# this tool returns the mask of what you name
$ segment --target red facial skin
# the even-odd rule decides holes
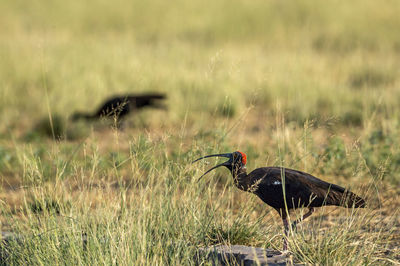
[[[245,165],[246,165],[247,161],[247,157],[245,153],[239,151],[237,152],[241,153],[242,157],[242,164]]]

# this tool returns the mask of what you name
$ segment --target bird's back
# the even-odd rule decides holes
[[[131,105],[135,108],[141,108],[147,106],[158,106],[157,102],[166,98],[167,97],[163,94],[146,94],[142,95],[129,95],[127,98]]]
[[[129,104],[129,100],[127,96],[116,96],[108,99],[103,103],[97,111],[96,114],[98,116],[115,116],[119,117],[127,114],[130,110]]]
[[[134,109],[141,108],[147,106],[156,106],[155,101],[165,99],[165,95],[161,94],[145,94],[141,95],[129,95],[115,96],[111,97],[104,102],[100,107],[97,112],[97,116],[109,116],[111,115],[121,117],[127,114]]]
[[[249,174],[248,177],[254,185],[253,193],[259,196],[264,202],[277,209],[285,208],[285,203],[283,199],[286,198],[286,204],[289,209],[303,207],[319,207],[325,205],[332,205],[350,207],[364,207],[365,203],[363,199],[351,192],[346,190],[340,186],[326,182],[309,174],[296,170],[278,167],[265,167],[256,169]]]

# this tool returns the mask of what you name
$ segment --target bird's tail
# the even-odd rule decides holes
[[[330,190],[327,196],[327,201],[328,205],[333,205],[351,208],[354,206],[356,208],[362,208],[366,207],[366,204],[365,200],[354,193],[339,186],[335,185],[331,185]]]
[[[362,208],[366,207],[366,203],[364,199],[353,193],[349,191],[345,191],[342,198],[342,206],[350,208],[354,206],[356,208]]]
[[[167,106],[163,103],[161,101],[166,99],[167,98],[165,94],[147,94],[149,95],[145,95],[141,96],[142,99],[146,99],[148,100],[150,104],[149,105],[153,107],[163,109],[167,109]]]
[[[157,99],[165,99],[166,97],[166,95],[164,94],[154,94],[150,95],[152,97],[150,98]]]
[[[168,97],[164,94],[154,94],[152,95],[153,99],[164,99]]]
[[[165,99],[168,97],[164,94],[160,93],[149,93],[151,94],[134,95],[129,96],[127,97],[128,99],[132,98],[135,99],[139,98],[148,99]]]

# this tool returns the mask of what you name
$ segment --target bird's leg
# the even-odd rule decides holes
[[[282,219],[284,227],[284,233],[285,233],[283,245],[283,251],[287,251],[288,249],[288,244],[287,239],[289,231],[289,225],[286,215],[282,215]]]
[[[282,219],[284,226],[285,235],[287,236],[289,231],[289,224],[287,219],[286,218],[282,218]]]
[[[314,212],[314,208],[312,207],[310,207],[308,212],[304,215],[298,219],[293,222],[291,226],[292,226],[292,229],[295,229],[298,223],[299,223],[304,220],[308,217],[312,215],[311,214]]]

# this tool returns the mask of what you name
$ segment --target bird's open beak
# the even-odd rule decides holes
[[[233,157],[232,153],[227,153],[225,154],[219,154],[209,155],[199,158],[192,162],[193,163],[199,161],[199,160],[211,157],[224,157],[229,158],[229,160],[225,162],[215,166],[208,170],[201,176],[200,175],[199,179],[196,181],[199,182],[201,178],[211,171],[221,166],[228,166],[232,164]]]

